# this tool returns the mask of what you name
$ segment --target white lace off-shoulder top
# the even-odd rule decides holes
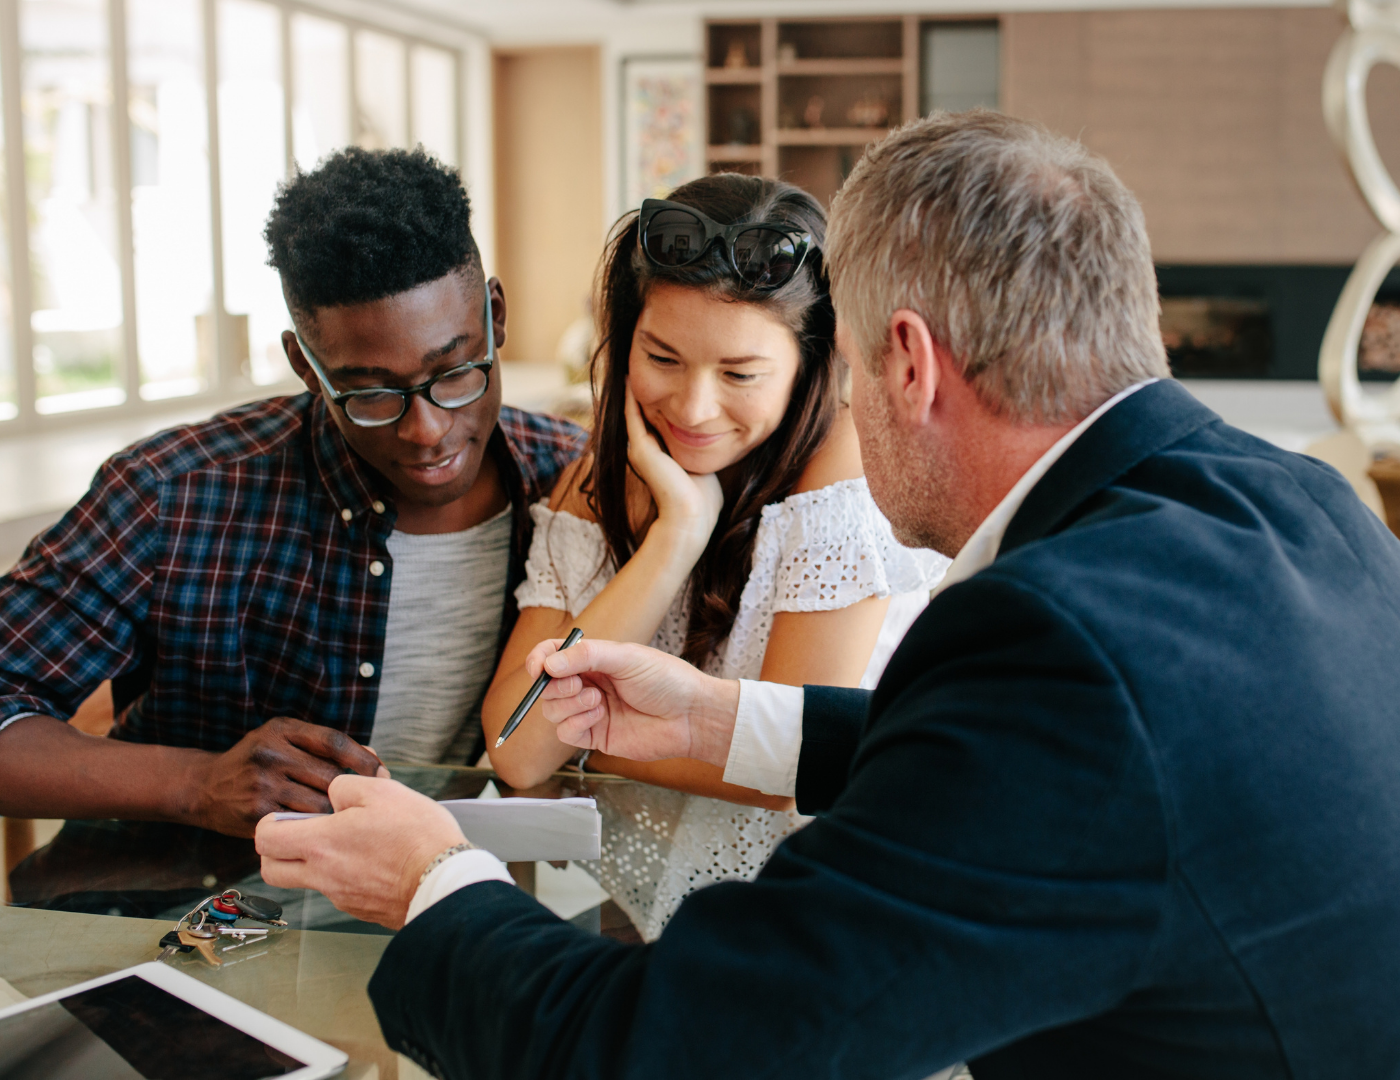
[[[827,611],[844,608],[871,597],[893,598],[861,685],[872,688],[901,637],[928,602],[929,592],[942,578],[950,560],[932,551],[907,549],[898,543],[862,479],[842,481],[765,507],[756,535],[751,569],[730,636],[704,666],[709,673],[724,678],[759,679],[775,613]],[[652,787],[602,786],[598,799],[603,818],[603,854],[597,863],[585,864],[648,940],[655,939],[684,896],[704,885],[725,879],[752,879],[780,841],[808,820],[795,812],[775,812]],[[530,508],[535,527],[524,580],[515,593],[518,606],[582,612],[614,576],[600,525],[538,503]],[[675,656],[682,651],[689,616],[684,592],[675,599],[650,644]]]

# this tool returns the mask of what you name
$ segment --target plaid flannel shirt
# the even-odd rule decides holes
[[[282,715],[337,728],[368,744],[376,708],[393,569],[386,543],[397,513],[376,474],[347,446],[320,398],[305,394],[256,402],[195,425],[167,430],[116,455],[101,467],[88,493],[57,524],[33,540],[21,561],[0,583],[0,723],[32,712],[67,719],[104,679],[112,679],[118,717],[112,737],[221,752],[270,718]],[[583,432],[565,421],[505,408],[488,443],[510,495],[515,523],[501,644],[515,621],[513,597],[529,550],[529,502],[547,494],[563,467],[582,451]],[[390,569],[376,577],[368,568],[376,559]]]

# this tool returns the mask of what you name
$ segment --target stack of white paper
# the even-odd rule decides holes
[[[467,839],[474,845],[489,851],[503,861],[595,860],[600,857],[601,821],[594,798],[537,799],[516,798],[446,800],[439,804],[452,812]]]

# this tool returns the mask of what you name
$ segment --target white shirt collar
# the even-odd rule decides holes
[[[934,596],[951,585],[965,580],[991,565],[997,556],[1007,528],[1031,491],[1050,468],[1089,427],[1114,406],[1142,388],[1159,380],[1154,378],[1133,385],[1110,398],[1060,439],[1027,470],[990,514],[984,519],[954,559],[942,580],[934,591]]]

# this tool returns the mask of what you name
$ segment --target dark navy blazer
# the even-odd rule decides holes
[[[1103,415],[1051,469],[1015,515],[994,565],[939,595],[909,632],[874,693],[808,687],[798,785],[799,808],[819,816],[780,847],[755,883],[716,884],[687,898],[659,940],[642,948],[584,934],[509,885],[487,881],[457,892],[424,913],[391,942],[370,988],[388,1042],[448,1077],[818,1077],[919,1078],[964,1059],[978,1078],[1371,1078],[1400,1074],[1400,545],[1331,468],[1235,431],[1170,381],[1145,387]]]

